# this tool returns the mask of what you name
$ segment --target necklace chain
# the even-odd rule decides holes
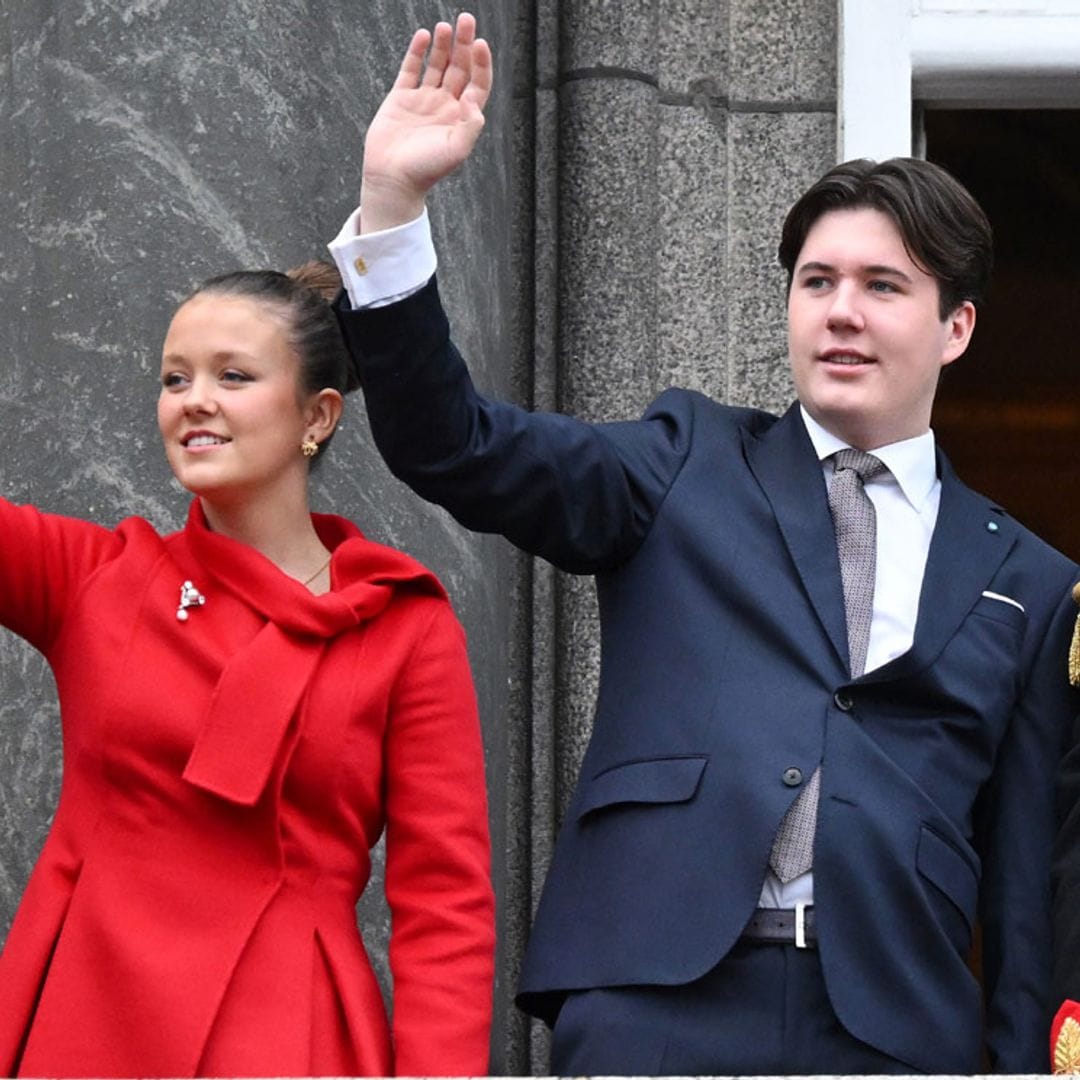
[[[326,561],[322,563],[314,573],[309,577],[300,583],[304,586],[308,586],[313,581],[329,566],[332,556],[333,555],[327,557]]]

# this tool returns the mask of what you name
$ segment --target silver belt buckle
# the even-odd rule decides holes
[[[806,937],[806,918],[805,911],[808,905],[808,901],[797,901],[794,908],[795,928],[795,947],[799,949],[804,949],[808,948]]]

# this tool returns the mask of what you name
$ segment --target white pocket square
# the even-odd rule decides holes
[[[991,591],[983,591],[981,595],[986,598],[1008,604],[1018,609],[1022,612],[1026,612],[1024,606],[1017,600],[1008,596]]]

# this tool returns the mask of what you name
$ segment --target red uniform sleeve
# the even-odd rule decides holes
[[[440,604],[395,688],[387,740],[386,892],[392,915],[390,958],[393,980],[393,1027],[396,1075],[474,1076],[487,1074],[493,985],[494,911],[483,754],[476,704],[462,630],[447,604]]]
[[[42,513],[30,506],[17,506],[0,498],[0,623],[24,638],[42,652],[46,652],[58,635],[65,615],[85,580],[105,561],[118,553],[123,543],[115,532],[85,521]]]

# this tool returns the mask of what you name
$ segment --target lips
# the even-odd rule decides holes
[[[820,355],[819,359],[824,362],[846,366],[856,366],[874,363],[873,359],[853,350],[828,350]]]

